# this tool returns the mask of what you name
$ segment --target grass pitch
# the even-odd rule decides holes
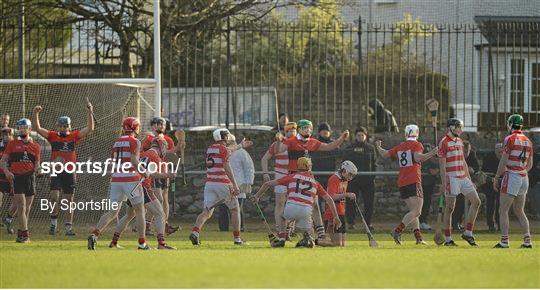
[[[479,246],[475,248],[468,246],[455,235],[459,248],[448,248],[435,246],[432,241],[433,233],[424,233],[429,246],[415,246],[412,234],[408,233],[403,236],[403,246],[397,246],[389,239],[388,230],[381,230],[374,234],[380,245],[378,249],[369,248],[366,236],[358,231],[348,234],[348,246],[343,248],[294,249],[295,242],[287,244],[286,248],[274,249],[269,247],[263,231],[243,233],[243,237],[250,242],[250,246],[240,247],[232,245],[231,234],[214,231],[216,225],[208,225],[201,235],[203,245],[194,248],[187,239],[188,231],[184,230],[168,238],[168,243],[179,248],[175,251],[136,251],[136,236],[132,232],[123,236],[120,243],[126,249],[114,250],[107,248],[111,233],[106,233],[99,241],[97,251],[87,251],[85,235],[80,227],[78,237],[71,239],[61,236],[53,237],[46,235],[46,229],[33,231],[30,244],[16,244],[13,236],[6,235],[3,227],[0,239],[0,287],[5,288],[157,288],[261,288],[376,288],[380,287],[423,288],[485,288],[540,288],[540,259],[539,234],[532,237],[536,247],[532,249],[519,249],[521,236],[518,232],[511,235],[511,249],[492,249],[499,238],[498,234],[476,233]],[[156,246],[155,238],[149,237],[150,245]]]

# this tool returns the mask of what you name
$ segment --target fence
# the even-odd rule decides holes
[[[535,18],[502,19],[494,18],[476,18],[478,25],[400,23],[394,24],[359,23],[355,24],[283,23],[231,23],[224,21],[219,29],[201,27],[197,30],[181,34],[164,29],[162,42],[163,98],[164,115],[170,117],[180,127],[236,123],[273,125],[276,100],[278,111],[288,113],[291,119],[308,118],[316,123],[326,121],[335,127],[348,128],[363,125],[380,132],[390,128],[388,112],[393,113],[399,127],[415,122],[423,128],[432,126],[424,102],[433,97],[441,103],[439,125],[444,126],[444,120],[450,115],[464,119],[468,131],[504,129],[505,119],[511,113],[523,113],[527,127],[540,125],[540,22]],[[25,78],[149,77],[151,73],[151,53],[121,53],[117,34],[100,23],[84,21],[66,25],[36,25],[26,28],[24,35],[26,42],[24,57]],[[19,78],[19,68],[17,64],[18,36],[16,23],[1,21],[0,36],[3,40],[0,50],[0,75],[4,78]],[[143,35],[137,41],[138,48],[148,52],[153,43]],[[211,101],[221,102],[217,107]],[[214,114],[220,117],[207,118]]]

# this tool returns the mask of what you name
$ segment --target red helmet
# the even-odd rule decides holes
[[[128,117],[124,119],[122,125],[122,129],[124,133],[131,133],[135,132],[140,125],[140,121],[135,117]]]

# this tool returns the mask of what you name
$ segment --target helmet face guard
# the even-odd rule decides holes
[[[463,121],[459,120],[461,119],[453,118],[452,118],[447,121],[447,127],[449,131],[453,136],[454,137],[459,137],[462,132],[456,132],[457,129],[463,130]]]
[[[30,132],[31,131],[31,127],[32,125],[30,120],[25,118],[18,120],[16,124],[17,130],[17,135],[22,138],[26,138]]]
[[[150,124],[152,128],[156,133],[160,134],[165,132],[166,128],[166,122],[165,118],[159,117],[154,117],[153,119],[152,117]]]

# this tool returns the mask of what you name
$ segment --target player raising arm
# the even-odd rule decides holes
[[[43,110],[42,106],[36,106],[34,109],[33,120],[34,130],[43,137],[46,138],[51,145],[52,150],[51,155],[51,161],[62,163],[71,162],[75,163],[77,161],[76,152],[76,146],[81,139],[85,138],[88,134],[94,130],[93,107],[91,103],[87,101],[87,117],[86,115],[87,125],[83,129],[72,131],[70,117],[66,116],[59,117],[56,123],[56,130],[48,130],[41,127],[39,115]],[[50,181],[50,203],[58,205],[54,207],[50,217],[51,221],[49,232],[50,236],[56,234],[59,211],[59,206],[60,191],[63,192],[62,200],[74,201],[74,191],[77,179],[75,173],[60,172],[57,176],[51,176]],[[75,236],[72,228],[73,222],[74,211],[68,211],[65,223],[65,236]]]
[[[258,203],[260,198],[271,186],[284,185],[288,187],[288,198],[284,209],[283,218],[287,220],[295,221],[296,228],[304,232],[303,237],[296,245],[296,247],[304,247],[313,248],[315,244],[312,237],[313,233],[312,216],[313,211],[312,206],[316,200],[314,197],[319,194],[326,202],[329,206],[333,216],[334,227],[339,228],[342,226],[336,207],[332,199],[320,184],[315,180],[311,171],[312,166],[311,159],[306,157],[302,157],[297,160],[297,172],[276,180],[265,182],[253,198],[254,203]],[[276,241],[274,246],[282,248],[285,244],[285,240],[280,234],[280,238]]]
[[[500,191],[500,206],[499,210],[501,233],[501,240],[494,248],[509,248],[509,210],[512,205],[515,214],[519,221],[523,232],[523,241],[522,248],[532,248],[531,238],[528,218],[524,211],[525,202],[529,184],[528,173],[531,169],[533,164],[533,149],[532,142],[522,133],[523,119],[521,115],[515,114],[508,117],[507,126],[510,133],[504,140],[504,147],[497,171],[493,181],[493,187],[495,191]],[[502,175],[502,182],[499,187],[499,180]]]
[[[423,196],[421,174],[421,163],[436,155],[438,148],[434,149],[427,154],[423,154],[424,149],[422,144],[417,141],[419,134],[419,129],[417,125],[412,124],[405,127],[405,135],[406,141],[399,144],[388,151],[382,148],[380,139],[375,144],[378,154],[384,158],[392,157],[398,160],[399,170],[398,185],[401,197],[405,201],[410,211],[404,216],[400,224],[393,230],[391,234],[396,244],[401,245],[401,235],[405,227],[412,222],[413,230],[417,244],[426,244],[422,238],[419,227],[419,218],[423,203]]]
[[[297,172],[297,160],[301,157],[310,157],[310,152],[321,151],[330,151],[336,149],[349,138],[349,131],[345,130],[338,139],[328,144],[323,143],[316,139],[311,137],[313,130],[313,126],[311,121],[303,119],[297,122],[298,133],[294,136],[286,139],[279,135],[278,136],[279,141],[275,147],[275,155],[287,151],[289,162],[289,174]],[[313,217],[317,234],[316,242],[321,245],[325,245],[327,242],[321,214],[317,198],[315,195],[315,201],[313,204]],[[331,246],[331,241],[327,243]]]

